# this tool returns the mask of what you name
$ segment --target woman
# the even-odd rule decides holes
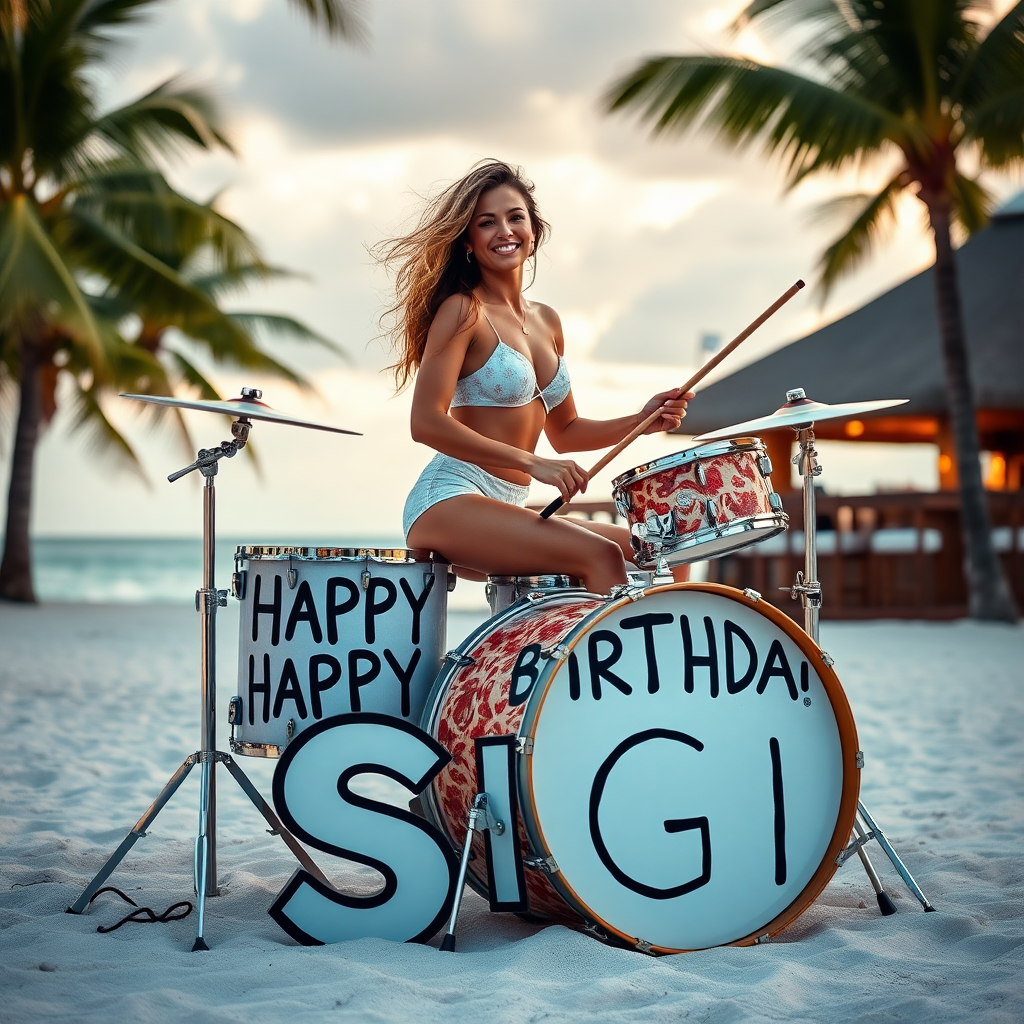
[[[655,395],[640,413],[610,420],[589,420],[577,416],[564,359],[561,323],[553,308],[523,299],[524,268],[549,231],[532,198],[534,187],[518,170],[500,162],[483,162],[431,201],[413,233],[383,244],[378,251],[383,262],[396,269],[395,341],[401,356],[393,368],[400,389],[415,375],[411,423],[413,438],[439,452],[421,474],[405,505],[404,526],[408,546],[440,552],[467,576],[561,573],[580,577],[589,591],[602,594],[626,580],[626,560],[633,557],[625,528],[559,518],[544,519],[523,507],[531,479],[556,487],[564,500],[587,489],[588,475],[574,460],[541,458],[534,452],[542,429],[556,452],[602,449],[614,445],[658,406],[663,412],[646,433],[678,427],[691,394],[680,396],[677,389]]]

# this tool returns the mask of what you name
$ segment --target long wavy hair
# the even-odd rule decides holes
[[[476,259],[466,260],[465,246],[473,212],[482,194],[500,186],[509,185],[521,194],[530,217],[535,238],[534,256],[551,229],[538,212],[534,197],[534,184],[524,176],[522,169],[497,160],[484,160],[475,165],[470,172],[427,201],[416,228],[407,235],[382,241],[370,251],[394,275],[396,302],[381,316],[381,324],[399,358],[388,369],[393,372],[397,390],[405,389],[421,363],[429,328],[442,302],[454,294],[465,295],[470,301],[460,321],[461,328],[478,304],[472,291],[482,280]]]

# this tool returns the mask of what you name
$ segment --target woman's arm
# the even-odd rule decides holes
[[[587,473],[571,460],[551,460],[480,434],[452,417],[448,412],[458,379],[474,338],[478,317],[474,310],[461,322],[469,299],[462,296],[450,296],[440,307],[430,328],[414,391],[411,416],[411,431],[413,439],[449,456],[482,466],[517,471],[559,488],[566,499],[570,493],[587,488]]]
[[[643,432],[648,434],[675,429],[684,417],[688,399],[694,397],[692,393],[681,395],[676,387],[653,396],[638,413],[607,420],[586,419],[578,416],[571,391],[564,401],[549,412],[545,424],[545,433],[553,448],[559,453],[585,451],[613,446],[659,407],[663,408],[662,416]],[[562,356],[564,343],[560,321],[553,309],[544,307],[544,317],[553,335],[557,352]]]

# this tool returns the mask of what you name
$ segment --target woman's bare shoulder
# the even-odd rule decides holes
[[[531,309],[541,320],[551,333],[558,353],[562,354],[564,345],[561,321],[557,312],[551,306],[531,300]]]
[[[467,345],[471,338],[478,319],[477,305],[468,297],[459,293],[448,297],[440,305],[431,323],[428,334],[428,348],[440,349],[446,347],[455,337],[461,337]]]

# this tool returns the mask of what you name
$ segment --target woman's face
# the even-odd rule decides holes
[[[502,271],[522,266],[533,251],[535,238],[527,206],[521,193],[511,185],[503,185],[483,193],[477,203],[468,230],[467,251],[472,253],[482,268]]]

